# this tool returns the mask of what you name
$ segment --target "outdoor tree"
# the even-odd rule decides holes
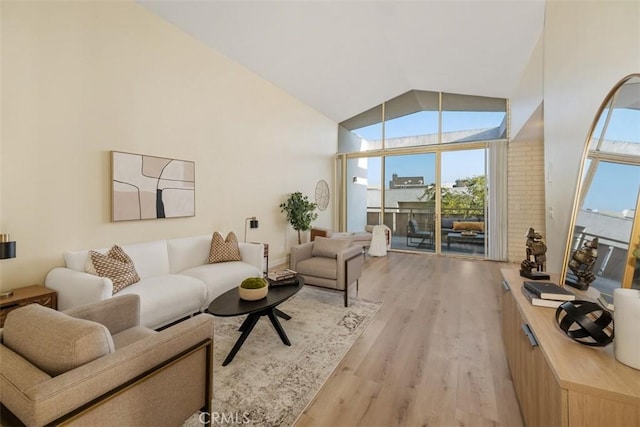
[[[441,201],[441,210],[448,215],[456,215],[469,216],[473,213],[480,214],[484,212],[484,206],[486,190],[486,176],[474,176],[458,180],[459,183],[464,183],[464,187],[446,188],[442,188]],[[430,185],[418,199],[421,201],[427,201],[435,199],[435,185]]]
[[[301,192],[295,192],[290,194],[288,198],[284,203],[280,204],[281,212],[285,212],[287,220],[298,233],[298,244],[302,244],[301,237],[301,231],[305,231],[311,229],[311,222],[318,218],[318,214],[314,212],[317,206],[316,203],[310,202],[307,196],[302,194]]]

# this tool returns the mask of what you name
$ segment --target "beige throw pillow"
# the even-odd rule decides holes
[[[226,238],[223,241],[222,235],[215,231],[212,238],[208,263],[217,263],[235,261],[242,261],[237,238],[233,232],[229,232]]]
[[[106,277],[112,280],[113,284],[113,295],[128,286],[139,281],[140,277],[136,271],[132,260],[124,251],[120,246],[114,245],[105,255],[95,251],[90,251],[90,255],[92,262],[97,274],[102,277]]]

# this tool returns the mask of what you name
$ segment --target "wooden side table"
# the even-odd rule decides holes
[[[316,237],[330,237],[331,233],[331,231],[326,229],[318,228],[311,228],[310,233],[310,241],[314,241]]]
[[[41,305],[55,309],[57,309],[57,292],[39,285],[34,285],[16,289],[15,289],[10,297],[0,299],[0,327],[4,326],[5,319],[9,312],[17,308],[33,303],[37,303]]]

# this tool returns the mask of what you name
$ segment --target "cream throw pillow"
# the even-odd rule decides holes
[[[95,251],[90,251],[90,256],[97,275],[111,279],[113,283],[113,295],[128,286],[139,281],[140,277],[136,271],[132,260],[119,245],[114,245],[105,255]]]
[[[223,241],[222,235],[215,231],[212,238],[208,263],[217,263],[235,261],[242,261],[237,238],[233,232],[229,232],[226,238]]]

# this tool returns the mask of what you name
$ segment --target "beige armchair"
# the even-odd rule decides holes
[[[351,246],[351,241],[321,237],[316,237],[313,242],[292,247],[290,255],[290,268],[294,270],[304,278],[306,284],[344,291],[344,303],[347,308],[349,300],[349,286],[355,282],[357,292],[362,271],[364,257],[361,245]]]
[[[213,344],[213,316],[201,314],[158,332],[139,326],[139,296],[124,295],[62,312],[34,304],[14,310],[8,314],[4,327],[0,332],[0,397],[3,405],[11,414],[3,413],[3,418],[13,415],[29,427],[66,422],[75,425],[134,425],[139,426],[180,425],[199,409],[211,413]]]

